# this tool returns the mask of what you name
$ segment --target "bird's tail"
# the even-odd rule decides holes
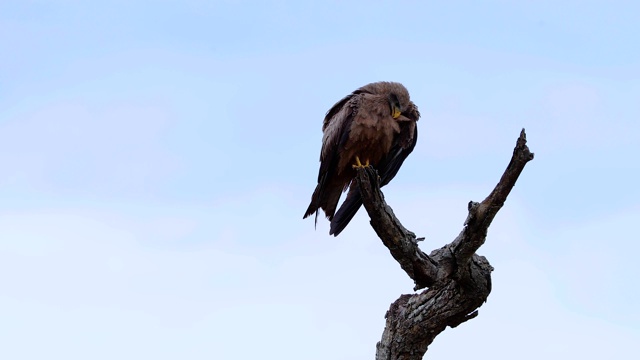
[[[338,236],[342,232],[352,219],[363,204],[360,190],[358,184],[352,184],[345,200],[333,218],[330,225],[330,235]]]
[[[314,226],[317,226],[318,210],[319,212],[320,204],[320,200],[321,184],[318,184],[312,195],[311,202],[306,211],[303,217],[303,219],[304,219],[315,213],[315,217]]]
[[[319,209],[323,209],[327,218],[332,221],[342,190],[339,186],[323,186],[325,182],[321,181],[317,186],[312,196],[311,202],[304,215],[303,219],[315,213],[315,223],[317,226],[317,221]]]

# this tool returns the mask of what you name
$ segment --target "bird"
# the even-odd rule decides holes
[[[312,194],[311,201],[302,219],[315,213],[315,224],[317,225],[318,213],[321,208],[330,222],[330,235],[338,236],[346,227],[362,205],[362,198],[360,190],[355,179],[356,169],[371,166],[377,170],[381,186],[385,186],[394,178],[404,161],[416,146],[418,133],[416,124],[420,117],[417,106],[412,102],[408,91],[401,83],[381,81],[362,86],[333,105],[327,112],[322,125],[323,133],[317,186]],[[340,209],[336,210],[341,194],[348,189],[347,196]]]

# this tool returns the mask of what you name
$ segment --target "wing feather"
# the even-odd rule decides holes
[[[327,113],[323,122],[323,138],[320,156],[320,167],[318,175],[318,184],[312,196],[311,202],[304,216],[304,219],[314,213],[316,216],[316,224],[319,209],[323,209],[327,217],[331,220],[341,194],[344,188],[344,184],[337,182],[335,178],[339,161],[339,155],[342,149],[342,146],[349,136],[349,130],[355,114],[356,114],[359,101],[359,97],[354,92],[336,103]]]

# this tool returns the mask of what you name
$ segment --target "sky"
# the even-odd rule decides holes
[[[0,2],[0,359],[372,359],[383,330],[385,310],[402,294],[412,293],[413,284],[377,238],[362,210],[338,238],[328,236],[328,221],[301,220],[316,184],[323,115],[335,102],[362,85],[380,80],[403,82],[421,111],[419,143],[394,180],[384,188],[386,200],[406,227],[426,239],[421,246],[426,253],[453,240],[463,226],[468,201],[482,201],[498,181],[509,160],[520,130],[525,128],[535,160],[529,163],[489,230],[486,244],[478,251],[494,265],[493,290],[478,317],[438,336],[427,352],[428,359],[457,358],[478,354],[496,359],[637,358],[640,335],[638,242],[637,225],[640,221],[640,121],[640,4],[632,1],[182,1],[5,1]]]

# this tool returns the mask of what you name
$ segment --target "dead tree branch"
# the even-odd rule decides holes
[[[488,229],[494,217],[503,205],[527,162],[534,158],[526,144],[526,133],[522,129],[510,162],[498,183],[489,196],[480,203],[470,202],[468,206],[469,212],[462,231],[452,242],[426,255],[418,246],[417,236],[403,226],[386,203],[380,188],[377,173],[371,168],[359,169],[356,178],[362,193],[363,203],[371,219],[372,227],[404,271],[415,281],[414,290],[429,288],[421,293],[402,296],[392,304],[386,315],[386,324],[381,341],[377,345],[376,360],[420,360],[436,336],[448,326],[454,327],[477,316],[477,310],[486,300],[491,290],[491,273],[493,269],[485,257],[474,254],[485,241]]]

